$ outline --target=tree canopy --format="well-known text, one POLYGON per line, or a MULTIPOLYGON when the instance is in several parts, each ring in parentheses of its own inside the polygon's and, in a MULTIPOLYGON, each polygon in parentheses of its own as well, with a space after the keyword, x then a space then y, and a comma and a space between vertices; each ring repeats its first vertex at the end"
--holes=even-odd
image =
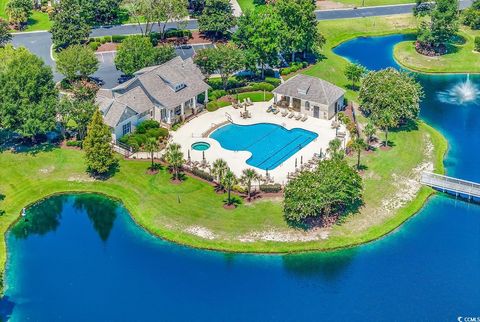
POLYGON ((52 40, 56 49, 60 49, 65 48, 71 45, 80 44, 88 39, 90 28, 87 18, 83 15, 82 7, 78 0, 62 0, 55 8, 55 10, 51 18, 53 23, 50 31, 52 35, 52 40))
POLYGON ((375 126, 384 130, 386 135, 388 135, 388 129, 398 127, 402 121, 414 120, 418 117, 420 109, 419 105, 423 95, 423 91, 420 84, 409 74, 392 68, 382 70, 368 73, 363 79, 359 94, 359 101, 362 109, 372 121, 375 126))
POLYGON ((221 77, 224 89, 227 88, 228 79, 233 73, 242 69, 245 65, 245 59, 243 51, 231 43, 223 45, 217 45, 217 47, 209 48, 199 51, 195 57, 195 62, 206 76, 218 72, 221 77))
POLYGON ((205 6, 201 15, 198 20, 199 26, 200 31, 214 36, 214 38, 218 38, 227 34, 229 30, 235 26, 236 19, 233 14, 233 10, 229 0, 206 0, 205 6))
POLYGON ((159 25, 160 35, 162 39, 164 38, 166 25, 168 22, 177 21, 181 20, 189 15, 188 10, 188 0, 155 0, 153 4, 154 4, 153 11, 153 19, 155 19, 159 25))
POLYGON ((12 35, 11 35, 8 22, 0 18, 0 47, 3 47, 12 39, 12 35))
POLYGON ((30 138, 40 134, 44 134, 54 128, 55 124, 55 116, 57 100, 57 93, 51 69, 39 58, 31 53, 25 47, 20 47, 16 50, 12 45, 8 45, 0 49, 0 127, 17 133, 30 138))
POLYGON ((285 188, 284 211, 285 218, 290 222, 299 223, 304 223, 305 219, 318 218, 325 219, 335 214, 338 214, 360 202, 362 197, 362 180, 358 173, 344 160, 334 159, 320 161, 316 170, 312 171, 303 171, 296 178, 289 181, 285 188))
POLYGON ((17 29, 21 29, 23 25, 27 23, 28 19, 30 16, 33 8, 33 4, 31 0, 9 0, 5 7, 5 12, 8 16, 9 22, 17 29))
POLYGON ((437 51, 439 46, 441 46, 448 42, 458 31, 458 22, 459 18, 458 13, 458 0, 437 0, 433 8, 428 12, 429 20, 420 22, 417 38, 418 42, 424 46, 431 47, 432 49, 437 51))
POLYGON ((275 3, 275 8, 283 25, 280 31, 281 35, 282 48, 285 53, 291 53, 291 61, 295 61, 295 52, 317 52, 325 42, 325 39, 317 27, 317 18, 315 14, 316 6, 311 0, 277 0, 275 3))
POLYGON ((356 84, 360 82, 361 78, 366 74, 367 70, 366 68, 359 64, 351 63, 346 66, 345 71, 344 73, 348 80, 352 81, 352 87, 356 89, 356 84))
POLYGON ((73 45, 63 50, 58 54, 56 63, 56 67, 58 71, 65 76, 68 80, 72 80, 77 77, 85 78, 96 72, 98 68, 99 63, 92 49, 88 47, 80 45, 73 45))
POLYGON ((83 142, 83 148, 85 152, 85 158, 87 167, 87 171, 95 175, 104 175, 109 173, 118 162, 118 161, 115 157, 111 143, 112 138, 110 129, 104 122, 101 112, 97 109, 93 115, 92 119, 88 127, 87 134, 83 142))
POLYGON ((266 65, 276 65, 278 62, 278 58, 281 47, 281 35, 279 31, 282 27, 282 23, 276 11, 270 5, 262 10, 247 10, 238 20, 238 28, 234 35, 234 42, 245 52, 246 60, 249 64, 248 69, 255 71, 259 65, 263 76, 266 65))
POLYGON ((133 73, 143 68, 157 64, 161 64, 175 57, 175 52, 172 46, 166 45, 155 48, 151 42, 150 38, 141 36, 130 36, 125 39, 118 48, 115 58, 115 64, 117 68, 127 75, 133 75, 133 73))

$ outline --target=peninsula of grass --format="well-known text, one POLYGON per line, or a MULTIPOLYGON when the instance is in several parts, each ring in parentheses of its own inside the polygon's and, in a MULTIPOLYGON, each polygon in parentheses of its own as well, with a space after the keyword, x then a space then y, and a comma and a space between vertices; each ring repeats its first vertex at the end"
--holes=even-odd
MULTIPOLYGON (((390 139, 396 144, 392 150, 365 155, 363 159, 367 169, 363 175, 365 186, 365 205, 358 214, 345 218, 343 223, 326 230, 325 239, 290 241, 306 233, 291 227, 284 221, 281 200, 265 200, 247 204, 242 203, 234 210, 226 211, 223 207, 225 195, 217 194, 211 184, 189 177, 180 185, 172 184, 170 173, 164 169, 154 176, 146 173, 150 162, 121 160, 119 170, 113 177, 107 180, 94 180, 85 173, 83 151, 46 147, 43 151, 18 153, 4 152, 0 154, 0 191, 2 195, 0 207, 5 212, 0 218, 0 232, 4 233, 19 217, 21 209, 53 194, 72 192, 93 192, 100 193, 121 201, 137 223, 153 234, 171 241, 194 247, 234 252, 277 253, 330 250, 364 243, 383 236, 394 229, 420 209, 422 205, 433 190, 422 187, 416 198, 400 208, 390 212, 385 210, 385 201, 397 202, 398 194, 403 188, 398 186, 411 181, 419 174, 412 170, 427 162, 432 162, 438 172, 443 172, 442 160, 446 147, 446 141, 438 132, 421 122, 416 130, 393 132, 390 139), (284 241, 267 241, 254 237, 271 234, 285 237, 284 241), (196 234, 191 231, 208 231, 207 235, 196 234)), ((6 246, 3 238, 0 244, 0 264, 4 265, 6 258, 6 246)))
POLYGON ((466 27, 462 27, 455 42, 447 44, 448 51, 446 55, 430 57, 418 53, 415 48, 415 41, 406 41, 398 43, 394 49, 394 57, 397 62, 404 67, 410 70, 425 73, 480 73, 480 53, 473 50, 475 47, 474 42, 475 36, 480 36, 480 30, 473 30, 466 27))
MULTIPOLYGON (((22 209, 44 198, 59 193, 92 192, 104 194, 121 201, 129 211, 135 221, 153 234, 171 241, 194 247, 234 252, 271 253, 281 253, 305 251, 324 251, 353 246, 377 239, 392 231, 417 212, 433 192, 430 188, 420 186, 418 178, 423 167, 432 168, 437 172, 443 173, 443 157, 448 145, 442 135, 424 123, 420 122, 407 130, 391 132, 389 139, 395 144, 392 149, 366 153, 362 156, 365 204, 358 213, 342 219, 342 223, 314 234, 290 227, 283 219, 282 199, 265 199, 251 203, 241 203, 235 210, 224 210, 223 205, 226 195, 216 194, 211 184, 189 177, 179 185, 170 183, 171 175, 164 168, 154 175, 147 174, 148 162, 121 159, 119 170, 115 175, 107 180, 94 180, 86 174, 82 151, 47 147, 33 151, 17 153, 5 151, 0 153, 0 207, 5 212, 0 218, 0 232, 4 234, 18 218, 22 209)), ((344 41, 359 36, 370 36, 411 31, 416 24, 411 16, 397 16, 393 18, 367 18, 321 22, 320 27, 327 38, 323 60, 305 72, 328 80, 343 87, 349 84, 343 73, 347 61, 333 53, 330 49, 344 41)), ((6 246, 3 238, 0 242, 0 265, 4 266, 6 258, 6 246)), ((348 91, 348 98, 356 98, 356 92, 348 91)))

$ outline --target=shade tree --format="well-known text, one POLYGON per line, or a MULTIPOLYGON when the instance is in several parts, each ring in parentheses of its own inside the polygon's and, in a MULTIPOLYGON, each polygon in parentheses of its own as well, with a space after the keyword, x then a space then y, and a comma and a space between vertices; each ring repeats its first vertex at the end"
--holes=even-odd
POLYGON ((287 221, 296 224, 305 224, 307 220, 312 220, 319 219, 325 222, 332 216, 342 214, 349 209, 353 208, 361 202, 363 186, 361 177, 358 174, 345 160, 335 159, 329 159, 320 161, 315 171, 303 171, 295 178, 289 181, 285 188, 284 207, 284 215, 287 221))
POLYGON ((96 72, 98 68, 99 62, 92 49, 88 47, 81 45, 73 45, 61 51, 57 56, 56 65, 57 71, 64 75, 67 79, 71 81, 78 77, 82 78, 86 78, 96 72))
POLYGON ((199 30, 204 33, 211 36, 215 39, 226 36, 232 27, 233 28, 235 26, 236 20, 233 14, 232 6, 229 0, 206 0, 204 9, 198 20, 199 26, 199 30))
POLYGON ((388 133, 389 129, 399 127, 402 123, 417 119, 420 111, 420 102, 423 97, 423 91, 421 86, 410 74, 391 68, 378 71, 370 72, 363 78, 361 87, 359 93, 359 101, 362 109, 375 126, 381 129, 385 132, 385 145, 388 145, 388 133))

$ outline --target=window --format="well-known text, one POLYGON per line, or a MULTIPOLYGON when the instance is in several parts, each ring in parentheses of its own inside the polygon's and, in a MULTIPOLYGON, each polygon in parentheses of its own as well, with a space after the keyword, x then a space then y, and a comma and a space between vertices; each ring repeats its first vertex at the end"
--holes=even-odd
POLYGON ((309 101, 305 101, 305 110, 308 110, 306 111, 310 110, 310 105, 309 101))
POLYGON ((175 115, 181 115, 181 106, 177 106, 175 109, 175 115))
POLYGON ((161 116, 161 120, 165 121, 166 119, 166 109, 164 108, 162 108, 160 112, 161 116))
POLYGON ((131 132, 131 122, 129 122, 125 124, 122 127, 122 131, 123 135, 125 135, 131 132))

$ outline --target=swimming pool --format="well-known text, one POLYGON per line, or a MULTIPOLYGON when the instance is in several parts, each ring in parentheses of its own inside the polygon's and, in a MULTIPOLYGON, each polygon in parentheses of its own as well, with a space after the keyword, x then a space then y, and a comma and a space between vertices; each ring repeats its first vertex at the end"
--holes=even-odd
POLYGON ((304 129, 296 128, 289 130, 279 125, 268 123, 257 123, 259 124, 247 125, 229 124, 214 131, 210 136, 210 138, 217 140, 223 148, 234 151, 249 151, 253 155, 247 160, 247 164, 265 170, 273 170, 286 160, 318 137, 318 134, 304 129))

